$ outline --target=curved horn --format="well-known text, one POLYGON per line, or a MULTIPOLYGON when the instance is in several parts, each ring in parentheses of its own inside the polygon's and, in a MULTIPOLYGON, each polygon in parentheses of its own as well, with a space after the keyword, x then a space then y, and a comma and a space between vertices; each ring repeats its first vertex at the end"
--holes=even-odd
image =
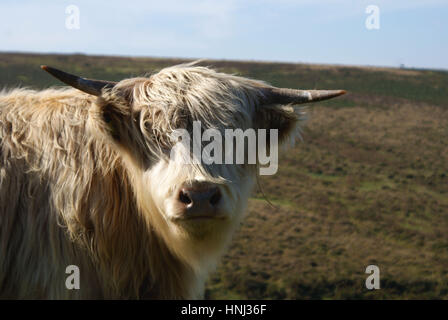
POLYGON ((113 87, 117 82, 99 80, 95 80, 83 78, 73 75, 51 67, 42 64, 41 68, 49 73, 56 78, 65 83, 86 93, 97 96, 101 95, 102 89, 106 87, 113 87))
POLYGON ((270 87, 264 88, 264 97, 262 102, 266 104, 299 104, 320 101, 330 99, 344 94, 347 92, 344 90, 301 90, 282 88, 270 87))

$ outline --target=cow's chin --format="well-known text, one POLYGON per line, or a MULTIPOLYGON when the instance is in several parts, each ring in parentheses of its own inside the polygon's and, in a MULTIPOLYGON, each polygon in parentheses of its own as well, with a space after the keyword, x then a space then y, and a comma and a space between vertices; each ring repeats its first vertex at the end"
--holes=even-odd
POLYGON ((213 242, 213 240, 217 240, 218 242, 229 233, 231 233, 234 225, 232 218, 227 215, 223 215, 218 217, 209 217, 187 218, 170 215, 170 223, 175 230, 181 235, 186 238, 188 238, 192 241, 197 242, 213 242))
POLYGON ((243 214, 240 210, 229 212, 221 212, 212 218, 191 218, 183 217, 178 213, 173 206, 167 206, 163 213, 169 227, 171 242, 179 255, 184 257, 190 263, 202 265, 205 263, 208 264, 221 256, 224 251, 227 247, 233 235, 241 221, 243 214))
MULTIPOLYGON (((251 189, 254 181, 250 172, 243 171, 239 173, 236 169, 232 171, 222 171, 226 174, 218 174, 231 183, 225 183, 215 182, 207 177, 203 177, 192 169, 179 166, 171 162, 161 161, 142 174, 143 179, 136 181, 141 181, 139 192, 140 205, 145 209, 146 215, 152 227, 165 241, 174 253, 192 266, 202 266, 219 257, 227 247, 232 236, 242 221, 251 189), (204 183, 206 186, 205 191, 218 187, 220 191, 220 197, 214 199, 215 192, 196 209, 188 205, 195 202, 181 197, 181 192, 204 192, 204 183)), ((191 198, 196 196, 190 193, 191 198)), ((203 201, 204 197, 198 197, 203 201)))
POLYGON ((219 209, 215 212, 197 212, 193 215, 186 214, 183 210, 182 206, 176 201, 171 199, 165 202, 164 215, 166 220, 170 226, 170 228, 174 235, 181 238, 185 241, 191 241, 198 245, 202 242, 212 244, 215 242, 220 243, 234 228, 236 217, 234 212, 228 212, 223 208, 219 209))

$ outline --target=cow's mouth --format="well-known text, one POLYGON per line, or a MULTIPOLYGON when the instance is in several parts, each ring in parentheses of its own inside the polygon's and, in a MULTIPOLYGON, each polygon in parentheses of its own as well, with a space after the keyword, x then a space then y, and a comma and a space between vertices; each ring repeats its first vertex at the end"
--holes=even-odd
POLYGON ((185 221, 206 221, 221 220, 225 220, 228 218, 227 217, 223 215, 209 214, 204 214, 200 215, 184 215, 175 217, 173 220, 176 221, 180 222, 185 221))

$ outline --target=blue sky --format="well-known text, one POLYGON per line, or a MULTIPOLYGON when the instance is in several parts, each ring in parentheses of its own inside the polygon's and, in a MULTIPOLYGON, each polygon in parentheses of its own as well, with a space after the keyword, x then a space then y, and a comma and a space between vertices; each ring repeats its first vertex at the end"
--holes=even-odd
POLYGON ((1 0, 0 5, 0 51, 22 51, 118 55, 278 61, 356 65, 397 66, 401 64, 411 67, 448 69, 448 0, 292 0, 224 0, 218 1, 206 0, 110 1, 18 0, 1 0), (369 30, 364 26, 368 15, 365 11, 368 5, 377 5, 380 10, 380 30, 369 30), (80 29, 66 29, 66 8, 69 4, 79 7, 80 29))

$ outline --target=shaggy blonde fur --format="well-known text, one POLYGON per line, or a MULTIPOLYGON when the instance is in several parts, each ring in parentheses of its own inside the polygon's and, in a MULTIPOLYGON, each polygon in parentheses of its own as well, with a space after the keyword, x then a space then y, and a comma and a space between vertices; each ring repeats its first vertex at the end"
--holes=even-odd
POLYGON ((233 232, 241 221, 256 170, 241 165, 205 166, 201 165, 181 166, 175 164, 168 158, 173 142, 170 137, 175 128, 190 128, 192 121, 199 120, 208 128, 281 128, 281 138, 290 136, 299 118, 287 108, 258 106, 261 82, 215 72, 207 68, 188 65, 182 65, 165 69, 148 78, 125 79, 97 98, 73 89, 51 89, 40 91, 18 89, 0 94, 0 298, 70 299, 75 298, 138 298, 177 299, 201 297, 206 276, 227 245, 233 232), (198 230, 190 226, 175 225, 169 221, 175 190, 183 183, 199 178, 222 185, 226 198, 223 210, 229 214, 228 222, 218 226, 203 226, 198 230), (81 290, 67 290, 65 285, 67 265, 78 265, 81 276, 81 290))

